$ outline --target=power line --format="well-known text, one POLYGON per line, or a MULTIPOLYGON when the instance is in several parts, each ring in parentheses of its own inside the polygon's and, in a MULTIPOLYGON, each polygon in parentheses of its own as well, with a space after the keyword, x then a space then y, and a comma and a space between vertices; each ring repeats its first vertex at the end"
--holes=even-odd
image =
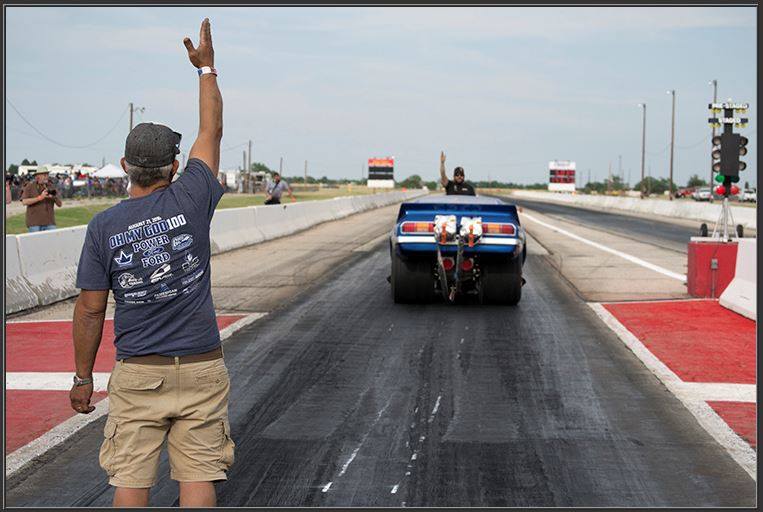
POLYGON ((54 144, 65 148, 76 149, 82 149, 92 147, 106 139, 116 128, 122 120, 129 107, 124 110, 119 118, 111 129, 104 135, 94 142, 84 145, 69 145, 61 143, 53 139, 46 135, 32 124, 16 107, 9 98, 5 99, 12 108, 21 118, 25 123, 44 139, 54 144))
POLYGON ((243 142, 243 143, 232 146, 222 149, 221 148, 221 152, 226 152, 230 150, 236 149, 240 147, 248 145, 248 142, 243 142))

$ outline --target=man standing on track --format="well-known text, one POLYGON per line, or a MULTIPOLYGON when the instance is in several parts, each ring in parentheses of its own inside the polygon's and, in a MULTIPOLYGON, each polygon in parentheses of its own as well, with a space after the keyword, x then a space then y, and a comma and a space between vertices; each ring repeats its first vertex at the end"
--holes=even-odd
POLYGON ((449 180, 446 174, 445 165, 446 158, 444 152, 441 152, 441 163, 440 168, 441 182, 446 191, 446 195, 476 195, 474 187, 465 181, 464 171, 462 167, 456 167, 454 170, 454 180, 449 180))
POLYGON ((288 183, 282 180, 278 172, 274 172, 273 177, 273 181, 268 182, 266 189, 266 199, 264 204, 269 205, 276 204, 280 204, 281 197, 284 191, 287 191, 293 203, 296 200, 288 183))
POLYGON ((113 291, 116 306, 114 324, 117 361, 109 380, 109 413, 99 459, 115 489, 113 506, 148 506, 149 490, 155 484, 162 445, 166 438, 172 479, 179 481, 180 506, 214 507, 217 501, 213 481, 224 480, 233 459, 234 444, 231 438, 228 416, 229 378, 224 361, 211 293, 209 224, 223 191, 217 179, 222 131, 222 99, 217 83, 209 19, 202 21, 199 46, 195 49, 189 37, 183 40, 191 62, 198 69, 200 118, 198 137, 191 148, 185 172, 175 181, 181 135, 165 126, 142 122, 128 134, 122 166, 131 179, 130 197, 96 216, 89 223, 78 269, 77 286, 82 290, 75 307, 73 326, 76 372, 70 398, 73 409, 86 415, 96 409, 91 405, 93 368, 102 333, 109 289, 113 291))

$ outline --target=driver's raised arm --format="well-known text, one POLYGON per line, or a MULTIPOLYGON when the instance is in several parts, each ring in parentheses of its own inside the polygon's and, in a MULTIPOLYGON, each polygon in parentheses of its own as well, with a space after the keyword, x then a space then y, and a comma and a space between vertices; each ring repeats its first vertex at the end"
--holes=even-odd
POLYGON ((196 158, 202 160, 208 167, 216 178, 219 170, 220 148, 223 128, 222 115, 222 98, 217 82, 216 70, 214 70, 214 53, 209 20, 205 18, 201 25, 199 45, 196 49, 190 39, 186 37, 183 42, 188 52, 188 57, 192 64, 198 68, 209 67, 214 72, 201 74, 199 78, 199 129, 197 138, 190 150, 189 159, 196 158))
POLYGON ((441 183, 443 187, 447 187, 448 182, 450 181, 447 176, 446 173, 445 164, 446 158, 444 152, 441 151, 440 164, 440 169, 441 183))

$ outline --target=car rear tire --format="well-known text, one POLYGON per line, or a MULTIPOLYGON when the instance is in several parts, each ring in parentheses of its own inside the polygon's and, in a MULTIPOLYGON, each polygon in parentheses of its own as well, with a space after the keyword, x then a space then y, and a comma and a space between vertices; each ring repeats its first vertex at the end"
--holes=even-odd
POLYGON ((487 262, 480 264, 481 272, 479 292, 480 302, 486 304, 516 305, 520 302, 522 289, 522 262, 520 257, 515 257, 507 262, 487 262))
POLYGON ((434 293, 434 284, 431 265, 427 260, 417 259, 405 259, 391 249, 391 287, 392 297, 395 303, 427 303, 432 300, 434 293))

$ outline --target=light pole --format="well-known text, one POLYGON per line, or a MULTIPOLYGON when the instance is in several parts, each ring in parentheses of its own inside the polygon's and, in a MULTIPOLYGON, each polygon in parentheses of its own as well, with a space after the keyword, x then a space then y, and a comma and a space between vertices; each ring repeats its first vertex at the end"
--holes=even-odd
MULTIPOLYGON (((713 186, 713 159, 711 155, 710 176, 709 185, 711 189, 710 198, 709 200, 712 204, 713 198, 712 190, 713 186)), ((717 80, 713 79, 708 84, 713 86, 713 103, 717 103, 717 80)), ((715 124, 712 127, 712 137, 715 137, 716 133, 715 124)))
POLYGON ((675 90, 671 90, 666 93, 671 94, 672 98, 672 111, 671 132, 670 155, 669 182, 669 200, 673 201, 673 172, 674 150, 675 119, 675 90))
POLYGON ((641 160, 641 185, 640 196, 642 200, 645 196, 645 147, 646 107, 646 103, 640 103, 639 106, 642 107, 642 137, 641 160))

